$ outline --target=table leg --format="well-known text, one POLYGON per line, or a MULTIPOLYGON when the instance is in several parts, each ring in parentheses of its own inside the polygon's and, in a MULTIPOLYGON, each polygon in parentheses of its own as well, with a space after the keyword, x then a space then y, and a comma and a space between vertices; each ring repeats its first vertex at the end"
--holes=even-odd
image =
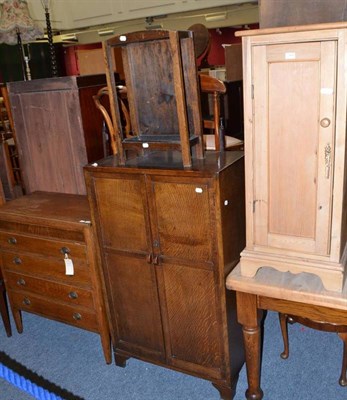
POLYGON ((261 349, 261 337, 260 314, 257 308, 257 296, 255 295, 239 292, 237 292, 237 311, 239 324, 242 324, 244 340, 246 361, 247 378, 248 382, 248 388, 246 392, 246 400, 261 400, 263 397, 263 393, 260 386, 260 371, 261 349))
POLYGON ((346 372, 347 370, 347 333, 343 332, 345 333, 340 333, 338 334, 339 336, 343 341, 343 358, 341 374, 339 381, 339 384, 342 386, 347 386, 346 372))

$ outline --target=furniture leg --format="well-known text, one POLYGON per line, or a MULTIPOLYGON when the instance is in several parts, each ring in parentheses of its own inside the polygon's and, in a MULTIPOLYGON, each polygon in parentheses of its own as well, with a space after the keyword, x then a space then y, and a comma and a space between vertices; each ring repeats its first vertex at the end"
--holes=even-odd
POLYGON ((1 293, 0 298, 0 312, 5 329, 7 336, 9 337, 12 335, 10 322, 8 309, 6 297, 6 293, 5 289, 4 282, 1 278, 0 280, 0 289, 1 293))
POLYGON ((338 333, 339 337, 342 339, 343 343, 343 357, 341 375, 339 380, 339 384, 342 386, 347 386, 347 379, 346 375, 347 367, 347 333, 338 333))
POLYGON ((248 385, 248 389, 245 393, 247 400, 261 400, 263 397, 263 392, 260 386, 261 340, 260 316, 257 307, 257 299, 256 295, 249 294, 241 292, 237 292, 237 306, 238 322, 242 325, 245 349, 246 365, 248 385))
POLYGON ((129 357, 124 356, 117 354, 114 352, 115 364, 118 366, 123 368, 126 367, 126 361, 127 361, 129 357))
POLYGON ((112 362, 112 352, 111 348, 110 339, 108 332, 104 332, 104 330, 101 330, 100 335, 103 352, 105 360, 107 364, 111 364, 112 362))
POLYGON ((280 355, 282 359, 287 359, 289 356, 289 348, 288 329, 288 316, 287 314, 279 313, 279 318, 282 335, 283 339, 284 346, 284 350, 280 355))
POLYGON ((21 312, 20 310, 12 308, 12 312, 15 323, 17 330, 18 333, 22 333, 23 331, 22 317, 21 312))
MULTIPOLYGON (((232 400, 234 397, 236 393, 236 384, 233 385, 233 387, 225 386, 222 385, 214 382, 212 382, 212 385, 219 391, 220 397, 223 400, 232 400)), ((237 377, 236 380, 233 382, 237 382, 237 377)))

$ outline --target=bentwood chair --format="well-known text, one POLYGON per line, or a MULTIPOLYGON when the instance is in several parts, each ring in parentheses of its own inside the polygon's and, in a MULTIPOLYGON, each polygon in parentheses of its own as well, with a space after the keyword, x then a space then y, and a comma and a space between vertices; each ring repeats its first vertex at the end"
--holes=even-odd
POLYGON ((299 323, 310 328, 322 331, 329 332, 336 332, 343 342, 343 353, 341 374, 339 380, 339 384, 342 386, 347 386, 347 374, 346 376, 347 368, 347 323, 344 325, 329 324, 329 323, 318 321, 314 321, 310 319, 301 317, 293 316, 281 313, 279 313, 279 317, 282 334, 284 345, 284 350, 281 354, 281 358, 286 359, 289 357, 289 348, 288 327, 288 323, 299 323))
MULTIPOLYGON (((110 141, 111 147, 113 154, 117 154, 116 138, 114 129, 110 115, 105 107, 101 102, 102 97, 105 96, 109 97, 109 92, 108 87, 102 87, 98 92, 93 98, 94 102, 96 106, 101 112, 103 116, 108 130, 110 141)), ((120 104, 121 114, 122 112, 121 118, 124 131, 126 137, 131 137, 131 125, 129 113, 128 109, 125 103, 126 99, 121 98, 126 96, 126 87, 119 87, 117 92, 118 96, 118 100, 120 104)))
POLYGON ((212 100, 213 115, 203 116, 203 125, 204 129, 213 132, 208 134, 204 134, 203 137, 206 150, 214 150, 218 151, 223 150, 243 150, 243 141, 241 140, 224 134, 223 121, 220 114, 220 97, 226 93, 225 84, 220 80, 211 76, 203 74, 199 74, 201 92, 211 96, 212 100))

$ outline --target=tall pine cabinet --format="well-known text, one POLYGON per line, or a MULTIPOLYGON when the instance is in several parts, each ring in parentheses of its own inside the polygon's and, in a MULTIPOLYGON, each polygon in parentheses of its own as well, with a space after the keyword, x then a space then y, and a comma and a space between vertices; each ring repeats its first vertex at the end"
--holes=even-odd
POLYGON ((253 276, 261 266, 270 266, 282 271, 314 273, 320 277, 327 290, 341 291, 345 277, 347 253, 346 240, 347 234, 346 191, 346 118, 347 72, 346 52, 347 40, 347 23, 326 24, 264 29, 239 33, 243 36, 245 119, 247 246, 241 256, 241 273, 245 276, 253 276))

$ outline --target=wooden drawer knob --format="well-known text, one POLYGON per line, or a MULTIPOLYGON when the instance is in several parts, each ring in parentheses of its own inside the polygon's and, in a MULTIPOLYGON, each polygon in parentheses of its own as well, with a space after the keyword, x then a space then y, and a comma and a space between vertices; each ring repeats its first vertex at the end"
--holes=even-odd
POLYGON ((76 292, 72 291, 70 293, 69 291, 68 297, 71 299, 76 299, 78 298, 78 294, 76 292))
POLYGON ((81 314, 79 313, 73 313, 73 319, 77 321, 81 320, 82 318, 81 314))
POLYGON ((22 262, 21 258, 17 257, 16 256, 13 260, 13 263, 17 265, 23 264, 22 263, 22 262))
POLYGON ((11 244, 16 244, 17 242, 16 238, 15 237, 11 237, 8 239, 8 243, 11 244))
POLYGON ((25 286, 26 284, 25 280, 22 278, 20 278, 17 282, 18 285, 21 286, 25 286))
POLYGON ((65 254, 69 254, 70 253, 70 249, 66 247, 62 247, 60 250, 61 253, 65 255, 65 254))
POLYGON ((28 305, 32 304, 31 303, 30 299, 26 298, 24 298, 23 303, 23 304, 28 305))

